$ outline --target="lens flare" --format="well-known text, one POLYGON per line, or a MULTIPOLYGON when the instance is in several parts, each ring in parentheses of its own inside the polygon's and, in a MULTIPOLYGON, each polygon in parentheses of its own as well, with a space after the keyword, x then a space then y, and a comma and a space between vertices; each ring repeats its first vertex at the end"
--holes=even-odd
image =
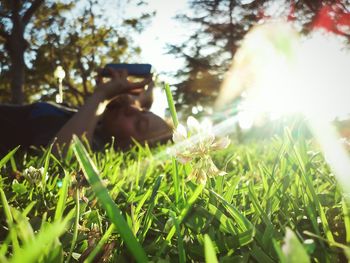
POLYGON ((290 113, 303 113, 309 121, 309 125, 320 145, 330 166, 336 174, 340 184, 346 192, 350 194, 350 182, 348 173, 350 169, 350 162, 348 154, 339 141, 339 136, 331 123, 336 117, 350 116, 350 105, 348 101, 350 94, 349 84, 350 54, 345 48, 342 37, 319 30, 306 37, 299 36, 289 23, 274 23, 259 25, 247 34, 233 61, 232 66, 225 79, 215 105, 217 109, 231 102, 239 96, 243 91, 247 93, 247 98, 242 105, 242 114, 251 118, 256 118, 264 113, 273 116, 281 116, 290 113))
MULTIPOLYGON (((225 77, 221 90, 215 105, 217 110, 213 115, 213 119, 219 122, 213 126, 213 135, 222 136, 234 132, 236 124, 241 123, 248 129, 255 119, 267 113, 275 117, 290 113, 297 112, 304 114, 309 121, 309 125, 321 147, 326 159, 337 178, 346 198, 350 198, 350 182, 349 178, 350 164, 348 153, 339 139, 339 135, 330 121, 339 116, 349 116, 350 106, 347 102, 350 92, 348 81, 350 66, 350 56, 343 46, 341 38, 318 31, 306 38, 300 37, 289 24, 277 22, 258 26, 251 31, 244 40, 233 61, 231 68, 225 77), (240 111, 237 115, 237 101, 234 100, 243 94, 246 94, 244 102, 240 104, 240 111)), ((201 139, 197 134, 174 145, 154 156, 155 159, 165 159, 169 158, 168 152, 184 150, 188 144, 198 144, 201 139)))

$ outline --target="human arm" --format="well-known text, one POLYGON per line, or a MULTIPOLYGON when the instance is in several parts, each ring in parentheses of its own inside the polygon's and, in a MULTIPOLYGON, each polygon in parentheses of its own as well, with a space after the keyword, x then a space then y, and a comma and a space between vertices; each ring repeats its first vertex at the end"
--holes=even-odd
POLYGON ((56 134, 56 146, 66 145, 70 143, 74 134, 81 138, 84 134, 91 145, 95 128, 109 101, 119 95, 141 89, 151 81, 151 77, 146 78, 142 81, 138 82, 130 82, 126 79, 128 75, 126 71, 111 70, 111 80, 107 82, 103 83, 102 78, 98 77, 98 84, 94 93, 88 98, 86 102, 56 134))
POLYGON ((152 81, 147 85, 147 89, 143 90, 136 98, 135 101, 138 102, 138 103, 141 108, 149 110, 151 107, 153 103, 153 94, 154 82, 152 81))

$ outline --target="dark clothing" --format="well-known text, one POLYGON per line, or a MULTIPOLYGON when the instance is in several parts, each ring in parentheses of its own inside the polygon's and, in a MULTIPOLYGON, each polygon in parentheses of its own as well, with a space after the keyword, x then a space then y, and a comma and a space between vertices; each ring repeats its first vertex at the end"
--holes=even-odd
POLYGON ((49 144, 60 129, 74 114, 77 110, 52 103, 41 102, 23 106, 5 105, 0 105, 0 121, 1 125, 0 132, 0 151, 1 155, 5 154, 10 150, 21 144, 21 149, 27 149, 30 145, 39 146, 45 146, 49 144))

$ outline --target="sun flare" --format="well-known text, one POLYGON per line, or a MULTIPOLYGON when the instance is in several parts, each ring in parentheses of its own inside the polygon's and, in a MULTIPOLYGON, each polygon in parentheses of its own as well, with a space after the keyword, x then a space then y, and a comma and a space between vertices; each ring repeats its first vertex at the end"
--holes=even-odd
POLYGON ((258 26, 251 31, 244 40, 240 49, 235 57, 230 70, 223 84, 216 106, 219 107, 236 98, 245 90, 248 99, 243 103, 243 109, 252 112, 254 116, 263 112, 276 116, 297 112, 320 115, 328 120, 332 120, 339 116, 349 115, 350 111, 348 100, 350 93, 348 82, 350 63, 350 53, 345 49, 341 38, 318 30, 306 37, 299 36, 288 23, 272 23, 258 26))
POLYGON ((350 171, 350 160, 344 148, 339 141, 339 137, 331 122, 338 117, 350 116, 350 105, 348 101, 350 94, 349 84, 350 52, 345 49, 342 37, 319 30, 315 31, 306 37, 300 36, 289 23, 282 22, 275 22, 257 26, 250 31, 245 38, 233 61, 232 65, 224 81, 216 103, 216 109, 231 102, 239 96, 243 97, 238 116, 238 120, 245 128, 249 128, 259 116, 266 114, 272 117, 279 117, 291 113, 302 113, 309 121, 309 125, 320 145, 331 167, 338 177, 340 183, 346 192, 350 193, 350 182, 347 171, 350 171))

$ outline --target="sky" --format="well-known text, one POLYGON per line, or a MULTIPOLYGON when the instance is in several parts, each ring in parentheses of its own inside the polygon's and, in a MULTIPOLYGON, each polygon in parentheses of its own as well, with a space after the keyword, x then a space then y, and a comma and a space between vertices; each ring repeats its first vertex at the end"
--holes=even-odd
POLYGON ((133 36, 135 43, 140 46, 142 50, 140 62, 152 64, 154 69, 160 76, 163 80, 167 80, 167 76, 162 76, 162 73, 173 71, 181 67, 182 63, 180 59, 175 59, 173 55, 166 54, 166 43, 178 43, 184 40, 186 35, 189 33, 183 25, 174 19, 175 15, 182 12, 188 11, 186 0, 178 0, 174 1, 166 0, 149 0, 147 5, 143 5, 138 7, 129 3, 127 0, 114 1, 115 10, 118 12, 119 22, 128 17, 138 17, 140 14, 155 11, 155 15, 151 20, 150 24, 146 26, 144 31, 141 34, 133 36))

